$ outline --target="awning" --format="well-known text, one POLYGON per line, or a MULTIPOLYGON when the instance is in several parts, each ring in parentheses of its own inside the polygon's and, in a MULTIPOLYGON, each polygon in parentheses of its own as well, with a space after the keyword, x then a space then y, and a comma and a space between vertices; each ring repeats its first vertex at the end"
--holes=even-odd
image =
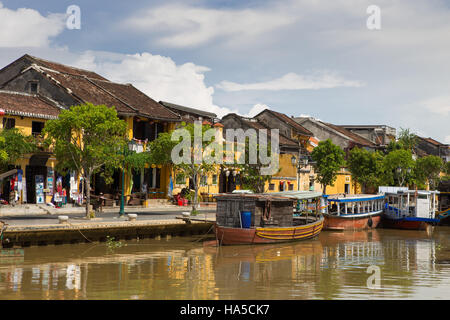
POLYGON ((280 196, 287 197, 299 200, 306 199, 317 198, 322 196, 322 192, 308 191, 283 191, 285 192, 280 192, 266 193, 266 195, 272 195, 276 196, 276 195, 280 196))
POLYGON ((12 175, 16 174, 18 170, 17 169, 13 169, 13 170, 8 171, 4 173, 0 174, 0 180, 2 180, 12 175))

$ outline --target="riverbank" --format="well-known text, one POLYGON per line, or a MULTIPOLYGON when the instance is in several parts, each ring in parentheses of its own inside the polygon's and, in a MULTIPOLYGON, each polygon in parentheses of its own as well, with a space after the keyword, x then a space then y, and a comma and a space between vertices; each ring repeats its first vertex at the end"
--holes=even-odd
MULTIPOLYGON (((85 209, 84 207, 68 205, 68 206, 61 208, 57 208, 42 204, 22 204, 24 205, 10 206, 0 206, 0 217, 21 216, 36 215, 34 216, 43 215, 60 215, 85 214, 85 209)), ((166 211, 190 211, 192 206, 178 206, 166 203, 153 203, 146 207, 140 206, 125 206, 124 209, 125 213, 140 213, 159 211, 163 210, 166 211)), ((99 211, 97 215, 100 215, 104 213, 119 213, 120 208, 116 206, 114 207, 104 207, 99 211)), ((200 204, 199 210, 215 210, 216 206, 216 202, 205 202, 200 204)))
POLYGON ((199 214, 195 216, 195 221, 186 222, 180 219, 182 212, 190 210, 189 207, 168 207, 138 208, 126 207, 124 216, 119 216, 119 208, 112 208, 96 214, 96 218, 90 219, 85 219, 83 208, 54 209, 55 213, 41 213, 35 214, 27 212, 20 212, 5 214, 4 211, 0 219, 7 225, 2 235, 2 243, 4 248, 23 247, 49 245, 57 245, 69 243, 92 242, 99 242, 106 241, 108 236, 117 240, 124 240, 205 234, 212 231, 212 227, 215 220, 215 209, 200 207, 199 214))

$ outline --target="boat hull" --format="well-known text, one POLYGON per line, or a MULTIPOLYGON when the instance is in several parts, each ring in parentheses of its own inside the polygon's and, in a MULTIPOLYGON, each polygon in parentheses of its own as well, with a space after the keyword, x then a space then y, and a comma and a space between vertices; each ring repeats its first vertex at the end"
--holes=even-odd
POLYGON ((278 243, 283 242, 304 240, 312 238, 318 235, 322 231, 324 219, 322 216, 318 221, 304 225, 289 227, 267 227, 245 228, 238 228, 226 227, 215 225, 216 236, 220 245, 258 244, 278 243))
POLYGON ((438 212, 437 215, 440 221, 439 220, 439 225, 450 225, 450 208, 446 210, 441 212, 438 212))
POLYGON ((428 230, 436 223, 430 220, 432 219, 409 218, 405 218, 393 219, 383 216, 382 220, 382 224, 383 228, 405 229, 406 230, 428 230))
POLYGON ((381 211, 370 215, 358 216, 357 215, 347 216, 325 215, 325 218, 323 230, 334 230, 338 231, 351 230, 363 230, 376 228, 379 224, 381 220, 381 211))

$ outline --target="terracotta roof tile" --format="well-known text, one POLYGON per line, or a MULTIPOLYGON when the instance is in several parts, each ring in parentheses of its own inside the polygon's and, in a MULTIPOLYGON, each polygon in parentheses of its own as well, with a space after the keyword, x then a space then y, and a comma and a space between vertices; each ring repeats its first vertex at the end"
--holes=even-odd
POLYGON ((437 146, 446 146, 446 145, 439 142, 435 140, 430 137, 429 138, 421 137, 417 137, 427 142, 437 146))
POLYGON ((154 118, 171 120, 175 121, 181 119, 178 115, 146 95, 142 92, 130 84, 122 84, 106 81, 89 79, 94 83, 138 111, 141 114, 154 118))
POLYGON ((51 69, 56 71, 75 75, 82 76, 86 76, 93 79, 106 80, 105 78, 101 76, 94 72, 73 67, 54 62, 48 61, 44 59, 36 57, 29 55, 25 55, 25 58, 26 57, 36 64, 43 67, 51 69))
POLYGON ((118 113, 125 113, 136 114, 137 112, 128 106, 112 96, 91 82, 86 78, 82 76, 77 76, 69 74, 45 70, 44 72, 50 76, 54 80, 58 81, 59 85, 66 89, 69 93, 82 102, 89 102, 98 105, 103 104, 109 107, 115 107, 118 113))
POLYGON ((73 67, 49 61, 28 55, 23 56, 28 60, 29 65, 28 68, 32 68, 42 73, 51 79, 81 103, 87 102, 99 105, 103 104, 109 107, 114 107, 119 114, 138 115, 145 117, 170 121, 179 121, 180 117, 169 109, 152 99, 130 84, 121 84, 112 82, 94 72, 73 67))
POLYGON ((305 135, 312 136, 313 136, 313 133, 307 129, 302 126, 293 119, 288 116, 285 114, 278 112, 277 112, 273 110, 267 109, 265 110, 273 114, 279 118, 281 120, 287 123, 288 124, 300 133, 305 135))
POLYGON ((32 117, 49 119, 56 118, 59 114, 61 109, 52 102, 44 98, 37 95, 33 95, 24 93, 0 90, 0 107, 6 114, 32 117))
MULTIPOLYGON (((270 136, 270 132, 271 128, 266 127, 263 123, 255 119, 246 118, 238 115, 236 114, 230 114, 226 116, 231 116, 235 117, 241 121, 241 123, 247 126, 256 130, 265 129, 267 130, 268 136, 270 136)), ((286 137, 280 134, 279 137, 279 141, 281 145, 283 145, 291 147, 298 147, 298 142, 297 142, 286 137)))
POLYGON ((359 135, 352 132, 340 126, 328 123, 322 122, 326 125, 339 132, 343 134, 359 145, 369 147, 375 147, 375 144, 359 135))

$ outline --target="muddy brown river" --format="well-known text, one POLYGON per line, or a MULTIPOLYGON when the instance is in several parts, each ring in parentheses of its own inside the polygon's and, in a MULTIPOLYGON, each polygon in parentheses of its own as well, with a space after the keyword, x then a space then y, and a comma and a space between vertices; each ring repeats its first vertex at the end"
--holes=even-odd
POLYGON ((437 227, 431 237, 425 231, 414 231, 379 229, 356 232, 335 232, 323 231, 316 239, 299 242, 272 245, 211 247, 202 245, 203 236, 123 241, 121 247, 114 247, 103 243, 31 247, 8 252, 4 249, 0 259, 0 300, 38 299, 70 299, 107 299, 192 299, 196 300, 231 299, 442 299, 448 299, 450 294, 450 227, 437 227))

